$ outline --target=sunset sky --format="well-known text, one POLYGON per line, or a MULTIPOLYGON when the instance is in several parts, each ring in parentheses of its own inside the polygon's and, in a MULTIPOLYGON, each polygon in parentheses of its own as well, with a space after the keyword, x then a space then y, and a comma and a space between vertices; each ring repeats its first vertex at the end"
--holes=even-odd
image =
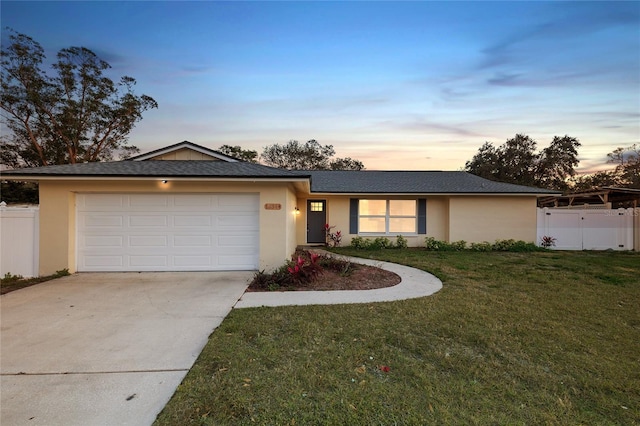
POLYGON ((1 1, 1 23, 40 42, 52 63, 59 48, 86 46, 112 65, 111 78, 130 75, 138 80, 137 91, 156 98, 160 108, 147 112, 129 138, 143 152, 186 140, 214 149, 226 143, 261 152, 265 146, 294 139, 303 142, 312 138, 335 147, 338 156, 349 156, 363 161, 367 169, 459 170, 486 140, 498 145, 520 132, 530 135, 543 149, 555 135, 571 135, 582 141, 580 170, 585 171, 602 166, 608 151, 640 142, 640 2, 212 2, 43 2, 1 1))

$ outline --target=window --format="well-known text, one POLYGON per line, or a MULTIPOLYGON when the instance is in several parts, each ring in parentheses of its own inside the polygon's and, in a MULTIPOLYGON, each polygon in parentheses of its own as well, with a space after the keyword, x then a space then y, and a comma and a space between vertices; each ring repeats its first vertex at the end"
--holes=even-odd
POLYGON ((416 213, 417 209, 415 200, 370 200, 362 199, 358 201, 358 233, 387 234, 395 235, 399 234, 416 233, 417 217, 416 213))
POLYGON ((310 202, 310 211, 313 212, 322 212, 323 210, 323 202, 310 202))

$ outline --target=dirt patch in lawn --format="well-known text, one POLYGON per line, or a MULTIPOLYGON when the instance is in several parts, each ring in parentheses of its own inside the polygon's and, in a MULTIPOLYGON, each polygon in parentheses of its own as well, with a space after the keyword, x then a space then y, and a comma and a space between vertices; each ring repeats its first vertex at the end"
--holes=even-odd
MULTIPOLYGON (((286 290, 289 291, 315 291, 338 290, 367 290, 394 286, 401 282, 401 278, 396 274, 376 267, 351 263, 350 272, 345 273, 341 273, 330 270, 325 270, 321 273, 310 283, 278 288, 278 291, 286 290)), ((251 292, 262 291, 269 291, 250 286, 247 291, 251 292)))

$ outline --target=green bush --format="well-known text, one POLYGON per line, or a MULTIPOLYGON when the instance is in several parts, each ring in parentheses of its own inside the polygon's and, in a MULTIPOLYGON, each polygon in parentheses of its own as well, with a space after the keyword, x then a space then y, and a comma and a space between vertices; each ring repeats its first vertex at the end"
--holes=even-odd
POLYGON ((408 243, 407 239, 402 236, 403 235, 398 235, 396 238, 395 248, 402 249, 408 248, 408 243))
POLYGON ((484 252, 488 252, 492 250, 492 244, 488 242, 484 241, 485 242, 475 243, 471 243, 469 247, 469 249, 473 251, 484 252))
POLYGON ((357 236, 352 238, 350 245, 350 247, 357 249, 368 249, 370 245, 370 240, 364 238, 359 236, 357 236))
POLYGON ((512 239, 504 240, 496 240, 493 244, 488 242, 471 243, 468 247, 466 241, 462 240, 450 243, 436 239, 432 237, 427 237, 425 240, 425 249, 431 251, 460 251, 468 249, 474 251, 486 252, 493 251, 518 252, 528 252, 544 250, 533 243, 520 240, 518 241, 512 239))
POLYGON ((434 237, 426 237, 425 240, 425 246, 426 250, 433 251, 441 251, 445 250, 445 245, 446 247, 447 243, 443 241, 435 239, 434 237))
POLYGON ((369 248, 374 250, 379 249, 387 249, 392 248, 395 246, 393 244, 388 238, 384 237, 378 237, 371 241, 369 248))
POLYGON ((466 249, 466 245, 467 245, 466 241, 462 240, 454 242, 453 242, 449 244, 449 247, 451 251, 461 251, 466 249))

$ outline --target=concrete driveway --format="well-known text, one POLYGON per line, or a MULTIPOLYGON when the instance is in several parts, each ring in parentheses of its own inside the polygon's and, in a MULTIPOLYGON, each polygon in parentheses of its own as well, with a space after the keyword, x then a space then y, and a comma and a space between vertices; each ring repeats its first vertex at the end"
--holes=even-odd
POLYGON ((200 272, 168 273, 84 273, 62 278, 3 295, 0 299, 1 314, 0 349, 0 425, 149 425, 168 401, 202 350, 210 334, 222 321, 245 290, 253 272, 200 272))

